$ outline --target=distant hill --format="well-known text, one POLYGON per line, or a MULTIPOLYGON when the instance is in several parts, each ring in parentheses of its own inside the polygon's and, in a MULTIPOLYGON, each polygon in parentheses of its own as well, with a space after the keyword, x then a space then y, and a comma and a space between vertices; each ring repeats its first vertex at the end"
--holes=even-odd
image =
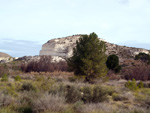
MULTIPOLYGON (((72 56, 73 50, 73 49, 76 45, 76 41, 82 36, 80 35, 75 35, 71 36, 60 38, 53 39, 48 41, 47 43, 43 44, 42 49, 40 52, 40 55, 50 55, 56 57, 66 58, 72 56)), ((114 44, 108 42, 100 38, 98 38, 106 43, 106 54, 108 55, 112 54, 116 54, 121 59, 131 59, 129 58, 133 59, 135 56, 136 55, 142 52, 143 53, 150 54, 150 50, 143 49, 141 48, 137 48, 131 47, 121 46, 114 44)))
POLYGON ((11 57, 11 56, 5 53, 1 52, 0 53, 0 57, 11 57))

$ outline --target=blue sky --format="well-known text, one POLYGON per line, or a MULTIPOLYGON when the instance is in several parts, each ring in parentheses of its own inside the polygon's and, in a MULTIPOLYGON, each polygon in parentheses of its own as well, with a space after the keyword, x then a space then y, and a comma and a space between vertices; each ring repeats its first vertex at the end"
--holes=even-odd
POLYGON ((5 52, 15 57, 19 56, 32 55, 38 55, 42 45, 49 40, 55 38, 59 38, 75 34, 88 34, 92 32, 97 33, 99 37, 104 39, 109 42, 122 45, 139 47, 142 48, 150 49, 150 0, 0 0, 0 51, 5 52))

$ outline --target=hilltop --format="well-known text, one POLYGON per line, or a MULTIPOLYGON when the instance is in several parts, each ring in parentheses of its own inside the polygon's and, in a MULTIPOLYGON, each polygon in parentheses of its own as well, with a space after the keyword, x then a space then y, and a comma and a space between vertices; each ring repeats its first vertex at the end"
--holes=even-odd
MULTIPOLYGON (((66 37, 53 39, 48 41, 47 43, 43 44, 42 49, 40 52, 40 55, 50 55, 54 57, 59 57, 60 59, 64 59, 69 57, 72 56, 73 50, 73 49, 76 45, 76 41, 83 35, 71 35, 73 36, 68 36, 66 37)), ((150 50, 146 50, 146 49, 130 47, 117 45, 117 44, 110 43, 100 38, 99 38, 100 40, 105 42, 106 44, 106 54, 108 55, 112 54, 116 54, 120 59, 131 59, 135 57, 135 55, 136 55, 142 52, 143 53, 149 54, 150 52, 150 50)))
POLYGON ((12 57, 6 53, 0 52, 0 57, 12 57))

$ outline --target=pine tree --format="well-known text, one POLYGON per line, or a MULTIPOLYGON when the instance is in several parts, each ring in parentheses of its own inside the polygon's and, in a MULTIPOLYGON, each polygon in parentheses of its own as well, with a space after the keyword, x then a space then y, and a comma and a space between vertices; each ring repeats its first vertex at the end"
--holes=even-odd
POLYGON ((88 80, 89 78, 89 80, 94 78, 99 77, 105 76, 107 72, 107 68, 105 63, 106 63, 107 56, 105 54, 106 49, 105 44, 105 42, 99 40, 98 36, 94 33, 92 33, 88 36, 89 35, 84 35, 80 37, 78 41, 76 42, 76 46, 73 50, 73 56, 71 58, 67 59, 68 66, 74 71, 74 74, 80 76, 85 75, 88 80))

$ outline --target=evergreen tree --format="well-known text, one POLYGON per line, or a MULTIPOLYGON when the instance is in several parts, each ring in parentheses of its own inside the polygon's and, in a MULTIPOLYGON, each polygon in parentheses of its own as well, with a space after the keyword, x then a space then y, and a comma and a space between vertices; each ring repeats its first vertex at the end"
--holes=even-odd
POLYGON ((106 64, 108 68, 109 69, 115 71, 115 73, 116 73, 120 72, 121 68, 121 66, 119 64, 119 60, 118 56, 113 54, 114 55, 110 55, 107 60, 106 63, 106 64))
POLYGON ((86 79, 90 80, 94 78, 99 77, 105 76, 107 72, 107 68, 105 63, 107 58, 107 56, 105 54, 106 49, 105 48, 105 42, 99 40, 98 36, 94 33, 92 33, 88 36, 89 35, 84 35, 80 37, 78 41, 76 42, 76 46, 73 50, 73 56, 67 60, 67 62, 69 66, 74 71, 75 75, 81 76, 84 75, 86 76, 86 79))

